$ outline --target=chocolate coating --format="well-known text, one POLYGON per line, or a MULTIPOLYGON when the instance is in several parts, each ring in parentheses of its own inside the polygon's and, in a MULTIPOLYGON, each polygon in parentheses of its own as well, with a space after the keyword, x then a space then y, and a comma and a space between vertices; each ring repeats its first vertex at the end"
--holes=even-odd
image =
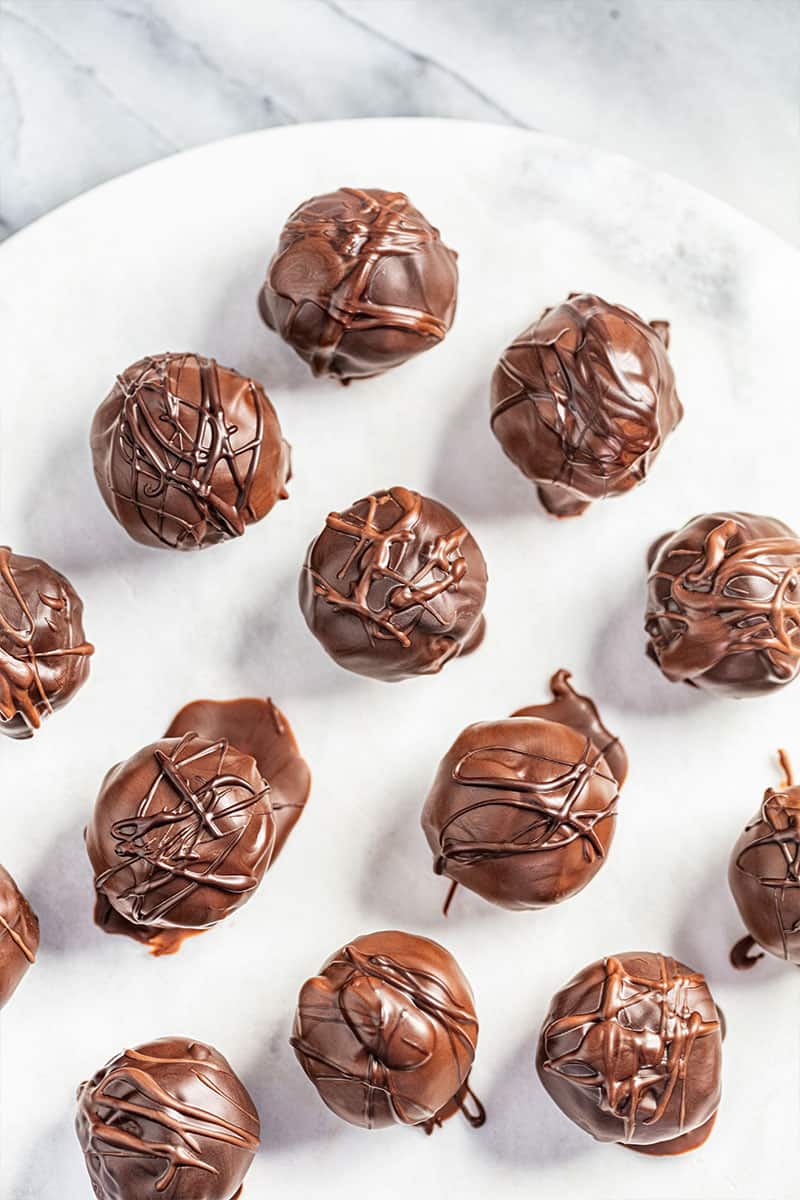
POLYGON ((69 581, 42 560, 15 554, 7 547, 0 547, 0 731, 16 739, 30 738, 40 727, 42 719, 67 703, 88 678, 90 657, 95 648, 85 640, 82 619, 83 605, 69 581))
POLYGON ((683 681, 719 694, 737 697, 763 694, 791 682, 800 670, 800 539, 786 524, 774 518, 739 512, 716 512, 695 517, 681 529, 660 539, 651 549, 649 557, 648 598, 644 624, 649 638, 647 652, 670 681, 683 681))
POLYGON ((287 498, 286 483, 290 476, 290 448, 282 437, 277 415, 258 382, 196 354, 164 354, 139 360, 122 373, 95 414, 91 432, 91 445, 96 479, 105 504, 133 539, 147 546, 184 550, 198 550, 243 534, 247 526, 265 516, 279 499, 287 498))
POLYGON ((9 1001, 28 969, 35 961, 39 943, 39 923, 28 902, 9 873, 0 865, 0 1010, 9 1001))
POLYGON ((703 975, 664 955, 638 951, 616 955, 588 965, 554 996, 539 1037, 536 1065, 541 1082, 553 1100, 569 1118, 599 1141, 615 1142, 657 1154, 679 1153, 701 1144, 708 1135, 720 1101, 722 1032, 719 1014, 703 975))
POLYGON ((344 382, 376 375, 438 344, 451 326, 455 312, 458 278, 455 253, 442 243, 439 233, 402 193, 371 189, 342 188, 335 192, 313 198, 300 205, 287 221, 258 299, 262 317, 310 366, 314 375, 332 376, 344 382))
POLYGON ((521 710, 511 718, 474 724, 463 730, 441 762, 422 812, 422 826, 434 857, 434 871, 474 891, 484 899, 509 909, 536 909, 558 903, 585 888, 603 864, 614 835, 619 788, 627 772, 627 759, 619 741, 604 728, 592 702, 572 691, 567 671, 558 671, 551 681, 553 703, 521 710))
POLYGON ((358 500, 342 513, 331 513, 322 532, 310 545, 300 578, 299 599, 307 624, 329 654, 338 664, 363 675, 390 681, 438 672, 448 660, 477 648, 484 635, 483 609, 487 578, 486 565, 478 545, 456 516, 444 505, 400 486, 358 500))
POLYGON ((166 732, 165 738, 179 737, 191 732, 211 741, 225 740, 244 754, 254 758, 260 774, 269 784, 269 794, 276 832, 274 848, 270 865, 274 863, 289 835, 302 814, 310 792, 311 776, 308 766, 302 756, 287 718, 270 699, 243 698, 226 701, 198 700, 185 705, 176 716, 166 732))
POLYGON ((223 738, 213 741, 189 733, 181 738, 166 738, 138 752, 106 774, 86 835, 87 850, 93 867, 98 898, 94 920, 109 933, 124 933, 148 944, 154 954, 174 954, 188 935, 211 928, 247 901, 255 891, 269 865, 275 840, 275 827, 268 787, 253 758, 230 746, 223 738))
POLYGON ((643 481, 670 432, 679 424, 683 414, 667 352, 668 324, 662 320, 648 325, 630 309, 608 303, 594 295, 573 293, 560 305, 548 309, 505 350, 495 370, 492 383, 491 426, 504 451, 525 476, 537 484, 540 501, 551 514, 561 517, 580 515, 592 501, 624 493, 643 481))
POLYGON ((78 1089, 76 1131, 97 1200, 236 1200, 241 1194, 240 1188, 260 1143, 260 1122, 253 1101, 226 1059, 214 1048, 195 1041, 175 1037, 160 1039, 118 1054, 78 1089))
POLYGON ((327 1106, 344 1120, 371 1130, 397 1124, 424 1125, 428 1132, 459 1109, 473 1125, 483 1124, 484 1112, 469 1090, 468 1079, 477 1044, 478 1026, 471 989, 458 964, 447 950, 431 940, 396 931, 361 936, 337 951, 301 989, 291 1040, 296 1056, 327 1106), (475 1111, 467 1109, 467 1099, 474 1101, 475 1111))

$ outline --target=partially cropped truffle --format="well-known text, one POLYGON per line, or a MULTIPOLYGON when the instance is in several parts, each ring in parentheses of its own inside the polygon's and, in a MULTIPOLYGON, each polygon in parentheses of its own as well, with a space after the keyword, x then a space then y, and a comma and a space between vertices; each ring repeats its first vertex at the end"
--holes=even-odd
POLYGON ((434 858, 434 871, 454 881, 444 911, 459 883, 491 902, 509 909, 535 909, 555 904, 581 891, 602 867, 615 832, 618 792, 627 775, 627 758, 619 741, 605 728, 592 701, 574 692, 568 671, 558 671, 551 681, 553 700, 547 704, 521 709, 510 718, 474 724, 463 730, 441 762, 423 810, 422 825, 434 858))
POLYGON ((468 1087, 477 1042, 478 1026, 471 988, 450 952, 431 940, 396 931, 360 936, 330 957, 315 977, 308 980, 301 988, 291 1041, 298 1061, 328 1107, 342 1119, 370 1130, 397 1124, 422 1126, 428 1133, 459 1110, 476 1127, 486 1119, 482 1107, 468 1087))
POLYGON ((751 953, 756 945, 776 956, 796 965, 800 965, 800 785, 795 784, 788 756, 780 751, 780 757, 784 770, 784 779, 779 789, 767 788, 758 811, 739 837, 731 854, 728 877, 731 890, 748 934, 733 947, 730 960, 737 969, 750 968, 764 955, 751 953))
POLYGON ((603 959, 583 969, 554 996, 540 1034, 536 1064, 541 1082, 558 1107, 573 1121, 600 1142, 614 1142, 652 1155, 672 1155, 699 1147, 710 1134, 720 1101, 723 1025, 704 976, 672 958, 651 952, 628 952, 603 959))
POLYGON ((95 414, 90 436, 96 480, 107 507, 134 540, 150 547, 184 550, 201 549, 243 534, 247 526, 263 518, 286 493, 286 484, 290 476, 290 448, 282 437, 277 415, 259 383, 205 357, 188 354, 161 354, 135 362, 122 373, 95 414))
POLYGON ((82 618, 83 604, 68 580, 42 560, 13 553, 8 547, 0 547, 0 731, 16 739, 31 738, 40 727, 42 718, 69 702, 88 677, 93 646, 85 640, 82 618))
POLYGON ((270 863, 277 832, 268 787, 253 758, 229 745, 223 737, 213 741, 188 732, 184 737, 166 738, 145 748, 110 770, 103 783, 86 834, 87 851, 94 871, 97 896, 95 921, 109 933, 122 933, 146 943, 155 955, 175 953, 187 936, 209 929, 245 903, 254 893, 270 863))
POLYGON ((553 516, 564 517, 581 515, 592 501, 627 492, 645 479, 665 440, 682 418, 683 410, 676 392, 673 371, 667 354, 668 324, 662 320, 647 324, 632 311, 589 294, 571 294, 567 301, 548 309, 505 350, 494 372, 491 401, 491 427, 508 457, 537 487, 541 503, 553 516))
POLYGON ((376 375, 438 344, 449 330, 455 313, 458 279, 455 253, 442 242, 439 233, 403 193, 372 189, 342 188, 335 192, 313 198, 300 205, 287 221, 258 299, 262 317, 309 365, 314 375, 335 377, 344 382, 376 375))
POLYGON ((39 943, 39 923, 28 902, 9 873, 0 865, 0 1010, 8 1003, 26 972, 35 961, 39 943))
POLYGON ((324 529, 310 545, 300 577, 299 599, 307 624, 329 654, 338 664, 358 673, 386 681, 438 672, 449 659, 471 652, 483 638, 485 621, 482 615, 487 581, 486 565, 478 545, 459 519, 445 506, 406 488, 394 487, 354 502, 345 512, 329 514, 324 529))
POLYGON ((97 1200, 236 1200, 260 1143, 260 1121, 253 1101, 226 1059, 213 1047, 188 1039, 173 1037, 160 1039, 118 1054, 78 1089, 76 1131, 97 1200))
POLYGON ((717 512, 695 517, 677 532, 663 536, 651 549, 649 556, 648 598, 644 624, 648 635, 647 654, 656 662, 668 680, 686 682, 703 689, 738 698, 766 693, 790 683, 800 671, 800 539, 786 524, 774 518, 739 512, 717 512))

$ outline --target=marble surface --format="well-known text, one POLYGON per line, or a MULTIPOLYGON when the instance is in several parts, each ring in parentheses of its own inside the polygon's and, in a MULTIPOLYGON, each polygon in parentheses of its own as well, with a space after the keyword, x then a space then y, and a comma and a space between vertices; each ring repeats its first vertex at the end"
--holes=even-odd
POLYGON ((332 118, 407 115, 449 116, 529 127, 627 155, 705 188, 796 243, 800 242, 800 4, 795 0, 438 0, 86 0, 0 0, 0 234, 8 234, 70 197, 133 167, 182 149, 245 130, 332 118))

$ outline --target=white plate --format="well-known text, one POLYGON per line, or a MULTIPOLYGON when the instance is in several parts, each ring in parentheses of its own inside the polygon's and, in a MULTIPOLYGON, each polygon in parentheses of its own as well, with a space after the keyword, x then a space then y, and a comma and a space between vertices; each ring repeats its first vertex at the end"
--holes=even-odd
POLYGON ((740 976, 727 965, 728 947, 742 932, 725 880, 729 848, 776 774, 774 751, 783 744, 800 760, 800 682, 775 697, 745 702, 717 701, 665 683, 642 653, 643 555, 651 539, 701 510, 727 506, 766 512, 800 526, 797 468, 799 257, 783 243, 707 196, 620 159, 515 129, 436 121, 387 120, 280 129, 241 137, 150 166, 79 199, 15 237, 0 250, 3 354, 2 541, 62 568, 85 599, 87 636, 98 645, 89 684, 31 743, 4 743, 1 856, 42 918, 42 955, 2 1018, 2 1164, 12 1200, 80 1200, 91 1192, 72 1127, 75 1085, 123 1047, 175 1032, 216 1043, 244 1077, 260 1108, 265 1142, 247 1182, 246 1197, 348 1198, 361 1186, 382 1197, 706 1197, 787 1197, 796 1190, 798 971, 773 959, 740 976), (310 804, 274 871, 242 912, 171 959, 152 960, 135 943, 101 934, 92 926, 92 884, 81 833, 106 767, 161 735, 175 711, 192 697, 270 693, 288 713, 315 776, 310 804), (549 912, 510 915, 461 893, 447 922, 439 915, 443 894, 417 821, 437 760, 463 725, 545 699, 550 672, 569 666, 631 753, 614 848, 605 869, 582 895, 549 912), (672 354, 686 415, 644 487, 564 525, 543 517, 531 488, 504 458, 487 428, 487 386, 498 352, 546 305, 585 288, 672 323, 672 354), (169 349, 207 353, 264 381, 295 451, 291 499, 235 543, 193 556, 150 551, 131 543, 104 510, 92 478, 86 439, 92 414, 119 369, 142 355, 169 349), (658 1160, 595 1144, 562 1116, 540 1088, 532 1067, 534 1041, 551 993, 586 962, 623 949, 665 950, 705 971, 728 1020, 723 1105, 707 1147, 685 1158, 658 1160), (389 926, 434 936, 456 953, 474 987, 482 1029, 473 1081, 490 1114, 481 1132, 455 1120, 430 1140, 410 1129, 367 1134, 336 1120, 300 1072, 287 1041, 298 986, 351 936, 389 926), (378 380, 345 388, 319 381, 256 317, 255 295, 284 219, 300 199, 345 184, 405 189, 461 255, 457 322, 442 346, 378 380), (294 588, 304 549, 330 509, 397 482, 443 499, 468 522, 489 560, 488 636, 480 652, 436 676, 390 686, 349 675, 329 661, 304 626, 294 588))

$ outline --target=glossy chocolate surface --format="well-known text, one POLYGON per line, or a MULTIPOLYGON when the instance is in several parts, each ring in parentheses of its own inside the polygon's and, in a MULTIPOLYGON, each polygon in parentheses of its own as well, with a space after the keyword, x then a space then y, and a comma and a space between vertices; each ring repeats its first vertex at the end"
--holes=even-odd
POLYGON ((0 1010, 8 1002, 31 965, 35 962, 39 943, 39 922, 28 902, 9 873, 0 865, 0 1010))
POLYGON ((97 1200, 238 1200, 243 1180, 260 1145, 260 1120, 249 1094, 225 1058, 210 1045, 172 1036, 121 1052, 78 1089, 76 1131, 97 1200))
POLYGON ((0 731, 16 739, 31 738, 40 727, 42 719, 67 703, 88 678, 93 646, 85 640, 82 618, 83 605, 69 581, 42 560, 15 554, 7 547, 0 547, 0 731))
POLYGON ((307 624, 329 654, 338 664, 363 675, 390 681, 439 671, 448 660, 477 648, 484 635, 483 609, 487 579, 486 563, 476 541, 446 506, 403 487, 394 487, 357 501, 342 513, 331 513, 322 532, 310 545, 300 577, 299 599, 307 624))
POLYGON ((707 690, 736 698, 766 693, 792 682, 800 670, 800 539, 787 525, 776 519, 748 513, 722 511, 695 517, 677 532, 662 537, 650 550, 647 606, 644 623, 649 640, 646 651, 669 680, 686 682, 707 690))
POLYGON ((451 326, 455 312, 458 276, 455 253, 442 243, 439 233, 402 193, 371 189, 342 188, 335 192, 313 198, 300 205, 287 221, 258 299, 262 317, 309 365, 316 376, 331 376, 344 382, 374 376, 438 344, 451 326))
POLYGON ((628 952, 601 960, 583 969, 554 996, 540 1034, 536 1066, 543 1086, 562 1111, 595 1139, 666 1155, 693 1148, 708 1136, 721 1096, 722 1029, 719 1014, 703 975, 664 955, 647 952, 628 952))
POLYGON ((277 415, 259 383, 199 354, 162 354, 137 361, 122 373, 95 414, 90 436, 96 479, 105 504, 134 540, 152 547, 185 550, 201 549, 243 534, 248 525, 263 518, 279 499, 287 498, 286 483, 290 476, 290 448, 282 437, 277 415))
POLYGON ((484 1122, 484 1112, 469 1090, 468 1079, 477 1046, 478 1026, 471 989, 453 955, 431 940, 396 931, 387 931, 360 937, 338 950, 301 989, 291 1041, 299 1062, 327 1106, 345 1121, 371 1130, 397 1124, 421 1125, 429 1131, 459 1110, 476 1126, 484 1122))
POLYGON ((670 432, 679 424, 683 414, 667 352, 668 324, 660 320, 648 325, 632 311, 589 294, 571 294, 568 300, 546 311, 511 344, 502 355, 492 378, 491 427, 508 457, 537 486, 540 500, 549 513, 561 517, 580 515, 592 501, 626 492, 643 481, 670 432))

